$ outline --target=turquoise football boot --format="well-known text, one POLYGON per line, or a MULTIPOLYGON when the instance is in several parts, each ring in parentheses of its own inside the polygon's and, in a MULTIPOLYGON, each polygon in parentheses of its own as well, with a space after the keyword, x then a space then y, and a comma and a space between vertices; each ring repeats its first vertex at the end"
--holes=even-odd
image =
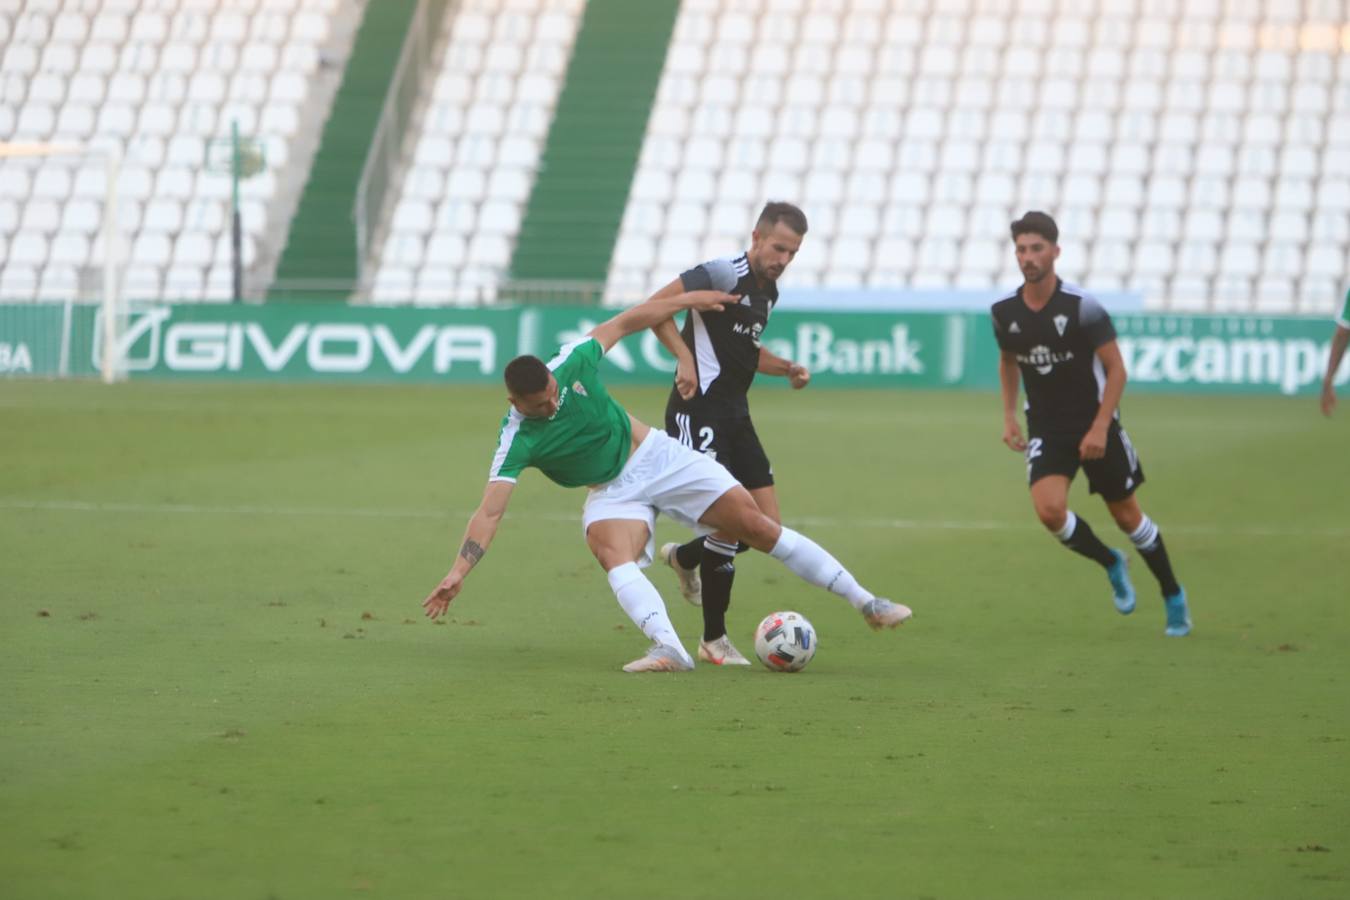
POLYGON ((1106 570, 1112 587, 1115 607, 1120 614, 1127 615, 1134 611, 1136 603, 1136 595, 1128 574, 1128 557, 1121 551, 1114 549, 1110 550, 1116 561, 1106 570))
POLYGON ((1188 609, 1186 592, 1183 587, 1176 594, 1165 597, 1166 621, 1165 635, 1173 637, 1185 636, 1190 633, 1192 625, 1188 609))

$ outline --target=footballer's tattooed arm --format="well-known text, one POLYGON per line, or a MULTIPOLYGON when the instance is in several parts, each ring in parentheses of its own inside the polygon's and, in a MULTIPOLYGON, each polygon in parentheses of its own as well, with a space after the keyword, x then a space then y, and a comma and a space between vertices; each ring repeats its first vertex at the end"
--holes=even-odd
POLYGON ((492 481, 486 486, 482 501, 467 525, 461 547, 450 570, 440 583, 423 602, 425 613, 430 618, 435 619, 445 613, 449 605, 461 591, 466 577, 481 559, 490 545, 505 513, 514 484, 510 481, 492 481))
POLYGON ((460 557, 468 561, 470 567, 475 566, 481 559, 486 552, 485 548, 473 539, 466 539, 459 552, 460 557))

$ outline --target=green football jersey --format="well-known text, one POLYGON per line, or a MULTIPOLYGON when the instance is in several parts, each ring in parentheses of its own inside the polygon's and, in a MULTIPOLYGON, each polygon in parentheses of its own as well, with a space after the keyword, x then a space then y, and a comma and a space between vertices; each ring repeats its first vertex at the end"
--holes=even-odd
POLYGON ((1339 315, 1336 320, 1339 326, 1350 329, 1350 289, 1347 289, 1344 305, 1339 315))
POLYGON ((523 417, 512 405, 502 422, 497 451, 491 465, 489 480, 515 482, 524 468, 533 466, 560 486, 573 487, 605 483, 618 476, 629 456, 631 447, 631 421, 625 409, 609 396, 599 377, 598 366, 604 352, 599 342, 590 337, 564 345, 547 365, 558 382, 559 410, 549 419, 523 417))

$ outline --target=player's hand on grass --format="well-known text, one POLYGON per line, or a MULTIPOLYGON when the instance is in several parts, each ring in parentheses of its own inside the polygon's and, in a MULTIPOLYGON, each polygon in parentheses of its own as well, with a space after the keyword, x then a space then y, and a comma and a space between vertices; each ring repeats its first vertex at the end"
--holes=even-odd
POLYGON ((1015 420, 1006 421, 1002 438, 1003 442, 1011 449, 1017 452, 1025 452, 1027 445, 1019 423, 1015 420))
POLYGON ((788 373, 788 377, 791 387, 794 389, 800 390, 808 385, 811 377, 808 369, 804 366, 794 363, 789 368, 788 373))
POLYGON ((464 578, 463 574, 451 571, 438 586, 422 603, 427 617, 434 620, 444 614, 452 600, 456 597, 461 590, 464 578))
POLYGON ((1107 426, 1093 425, 1081 441, 1079 450, 1081 460, 1094 460, 1104 458, 1107 440, 1107 426))
POLYGON ((680 360, 677 364, 675 379, 675 385, 681 398, 687 400, 693 398, 697 390, 698 385, 693 363, 680 360))
POLYGON ((1329 418, 1332 414, 1337 402, 1334 388, 1334 384, 1329 381, 1324 381, 1322 388, 1320 403, 1322 413, 1329 418))

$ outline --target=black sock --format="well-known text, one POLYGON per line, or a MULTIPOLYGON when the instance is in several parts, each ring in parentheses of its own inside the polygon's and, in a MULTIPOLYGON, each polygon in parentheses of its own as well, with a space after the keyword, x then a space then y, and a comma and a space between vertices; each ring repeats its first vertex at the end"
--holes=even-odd
POLYGON ((678 547, 675 553, 676 560, 683 569, 690 570, 698 567, 703 555, 703 546, 704 538, 698 537, 678 547))
POLYGON ((1130 537, 1159 583, 1165 597, 1177 595, 1181 589, 1175 577, 1166 548, 1159 530, 1149 517, 1145 516, 1140 525, 1130 537))
POLYGON ((730 605, 730 596, 735 574, 735 550, 733 546, 709 537, 705 539, 704 553, 700 565, 700 574, 702 581, 702 607, 704 623, 704 640, 711 641, 726 635, 725 617, 730 605))
POLYGON ((1104 567, 1108 568, 1116 562, 1116 558, 1109 548, 1098 539, 1087 521, 1070 511, 1064 528, 1056 535, 1064 545, 1075 552, 1092 560, 1104 567))

